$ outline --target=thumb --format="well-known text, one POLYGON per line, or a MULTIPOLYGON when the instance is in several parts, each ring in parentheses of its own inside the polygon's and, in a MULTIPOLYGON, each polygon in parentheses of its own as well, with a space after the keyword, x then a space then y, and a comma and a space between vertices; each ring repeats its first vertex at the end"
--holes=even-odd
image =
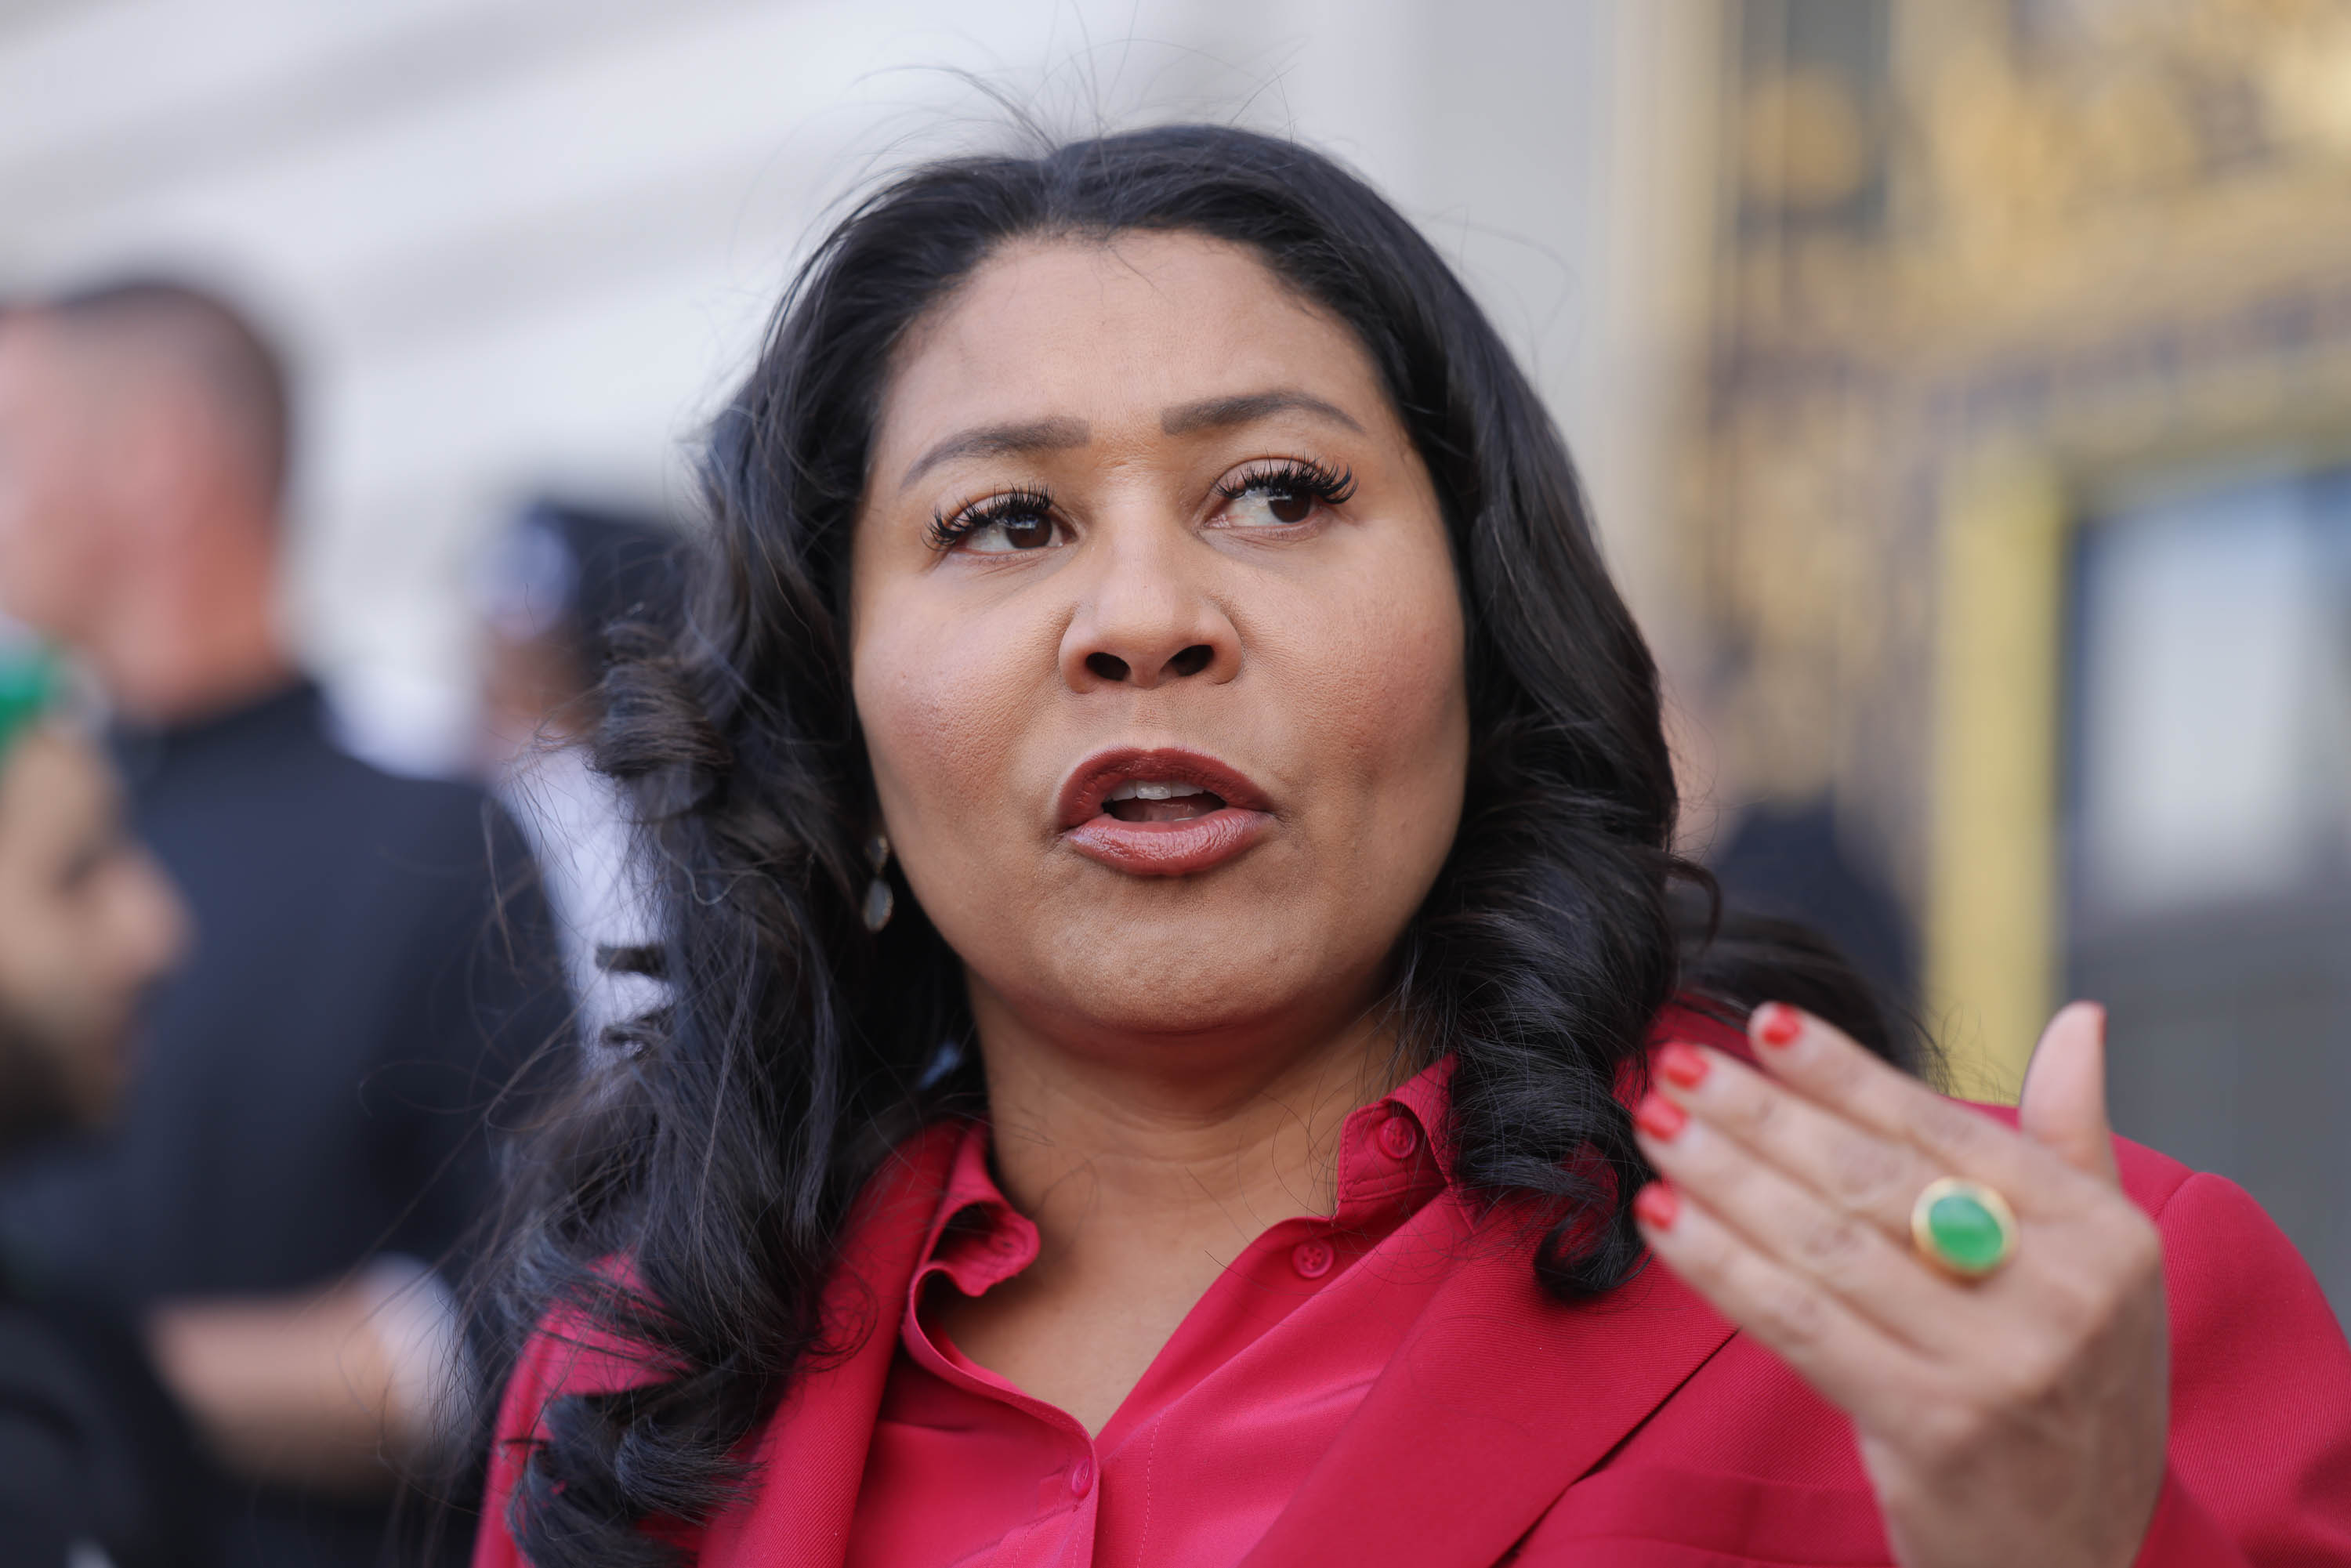
POLYGON ((2028 1068, 2020 1107, 2020 1125, 2025 1133, 2075 1167, 2116 1184, 2119 1180, 2105 1108, 2105 1009, 2095 1002, 2075 1001, 2060 1009, 2045 1028, 2028 1068))

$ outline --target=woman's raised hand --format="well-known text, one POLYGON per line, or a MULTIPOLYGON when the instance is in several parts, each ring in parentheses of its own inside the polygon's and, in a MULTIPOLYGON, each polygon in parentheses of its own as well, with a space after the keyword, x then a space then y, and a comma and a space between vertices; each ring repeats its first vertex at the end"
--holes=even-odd
POLYGON ((1671 1045, 1657 1056, 1656 1090, 1635 1113, 1644 1150, 1665 1178, 1635 1199, 1642 1231, 1659 1260, 1853 1418, 1896 1555, 1908 1568, 2128 1568, 2148 1527, 2165 1476, 2168 1354, 2159 1239, 2153 1223, 2121 1193, 2104 1106, 2103 1010, 2079 1002, 2057 1013, 2035 1051, 2015 1130, 1943 1098, 1882 1062, 1823 1021, 1779 1005, 1759 1009, 1750 1024, 1763 1072, 1718 1052, 1671 1045), (1932 1264, 1913 1245, 1912 1215, 1923 1189, 1945 1176, 1980 1183, 2005 1197, 2016 1221, 2012 1256, 1991 1273, 1967 1281, 1932 1264))

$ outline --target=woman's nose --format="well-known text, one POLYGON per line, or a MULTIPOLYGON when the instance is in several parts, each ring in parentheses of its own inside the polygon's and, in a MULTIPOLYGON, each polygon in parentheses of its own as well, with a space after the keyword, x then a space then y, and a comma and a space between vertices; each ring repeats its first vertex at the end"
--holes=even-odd
POLYGON ((1083 585, 1083 594, 1061 642, 1061 664, 1064 681, 1073 691, 1120 685, 1146 689, 1181 679, 1228 680, 1239 670, 1239 635, 1221 605, 1185 571, 1183 545, 1160 543, 1118 550, 1083 585))

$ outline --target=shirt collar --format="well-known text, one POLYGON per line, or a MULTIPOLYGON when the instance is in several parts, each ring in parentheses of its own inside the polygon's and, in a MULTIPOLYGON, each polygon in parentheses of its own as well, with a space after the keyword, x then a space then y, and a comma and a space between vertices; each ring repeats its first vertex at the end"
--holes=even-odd
POLYGON ((914 1286, 918 1298, 925 1279, 935 1270, 945 1272, 962 1294, 974 1297, 1025 1269, 1036 1258, 1040 1238, 1033 1223, 1012 1207, 995 1181, 987 1162, 991 1131, 984 1121, 968 1122, 957 1142, 940 1201, 925 1240, 914 1286))
POLYGON ((1374 1228, 1397 1221, 1449 1183, 1452 1175, 1444 1134, 1453 1060, 1448 1054, 1377 1101, 1351 1113, 1343 1126, 1337 1176, 1337 1206, 1332 1218, 1344 1228, 1374 1228))
MULTIPOLYGON (((1374 1229, 1392 1225, 1441 1190, 1451 1180, 1450 1159, 1442 1139, 1453 1058, 1447 1056, 1380 1099, 1350 1113, 1343 1125, 1337 1171, 1337 1205, 1331 1222, 1347 1229, 1374 1229)), ((914 1291, 931 1272, 944 1272, 965 1295, 976 1296, 1025 1269, 1036 1257, 1040 1239, 1034 1224, 1011 1207, 989 1170, 990 1130, 985 1122, 974 1121, 964 1126, 953 1155, 942 1195, 925 1241, 914 1291)))

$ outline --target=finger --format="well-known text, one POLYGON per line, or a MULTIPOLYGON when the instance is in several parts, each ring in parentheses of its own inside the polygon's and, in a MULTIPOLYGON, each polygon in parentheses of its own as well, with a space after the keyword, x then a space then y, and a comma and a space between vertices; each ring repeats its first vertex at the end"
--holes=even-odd
POLYGON ((1898 1247, 1872 1219, 1836 1206, 1704 1119, 1682 1113, 1676 1103, 1654 1095, 1636 1111, 1636 1134, 1644 1153, 1681 1196, 1701 1205, 1752 1249, 1791 1274, 1828 1293, 1890 1338, 1932 1358, 1947 1346, 1914 1337, 1923 1325, 1940 1324, 1972 1304, 1958 1300, 1953 1287, 1928 1271, 1906 1244, 1898 1247))
POLYGON ((2074 1315, 2084 1273, 2105 1259, 2127 1267, 2126 1245, 2138 1225, 2137 1212, 2118 1191, 2086 1183, 2102 1200, 2056 1214, 2028 1204, 2017 1259, 1992 1279, 1956 1284, 1917 1259, 1911 1218, 1919 1193, 1947 1171, 1912 1146, 1833 1113, 1729 1057, 1676 1043, 1658 1051, 1656 1098, 1689 1111, 1688 1131, 1667 1130, 1648 1101, 1635 1113, 1647 1157, 1763 1249, 1814 1277, 1929 1361, 1965 1361, 1983 1336, 2011 1344, 2074 1315), (1923 1285, 1887 1275, 1820 1215, 1822 1210, 1867 1225, 1923 1285), (1734 1144, 1755 1157, 1752 1168, 1713 1155, 1705 1171, 1686 1163, 1708 1155, 1709 1141, 1734 1144), (1793 1185, 1793 1197, 1771 1181, 1793 1185))
POLYGON ((1982 1181, 2002 1193, 2020 1213, 2070 1214, 2104 1200, 2112 1189, 2086 1176, 2041 1144, 1942 1096, 1870 1054, 1826 1022, 1782 1003, 1766 1003, 1750 1019, 1759 1061, 1772 1076, 1823 1108, 1914 1146, 1943 1172, 1982 1181))
POLYGON ((2020 1105, 2020 1125, 2024 1132, 2074 1167, 2116 1186, 2120 1183, 2107 1114, 2105 1082, 2105 1009, 2095 1003, 2076 1001, 2059 1010, 2044 1030, 2029 1066, 2020 1105))
POLYGON ((1833 1113, 1728 1056, 1681 1044, 1670 1044, 1658 1052, 1655 1078, 1659 1092, 1837 1208, 1862 1218, 1907 1249, 1910 1237, 1911 1212, 1919 1192, 1948 1172, 1908 1142, 1833 1113))
POLYGON ((1898 1429, 1906 1409, 1915 1410, 1928 1376, 1918 1358, 1829 1295, 1759 1252, 1695 1198, 1656 1182, 1640 1193, 1634 1207, 1640 1231, 1656 1256, 1725 1317, 1775 1353, 1823 1396, 1871 1430, 1898 1429))

